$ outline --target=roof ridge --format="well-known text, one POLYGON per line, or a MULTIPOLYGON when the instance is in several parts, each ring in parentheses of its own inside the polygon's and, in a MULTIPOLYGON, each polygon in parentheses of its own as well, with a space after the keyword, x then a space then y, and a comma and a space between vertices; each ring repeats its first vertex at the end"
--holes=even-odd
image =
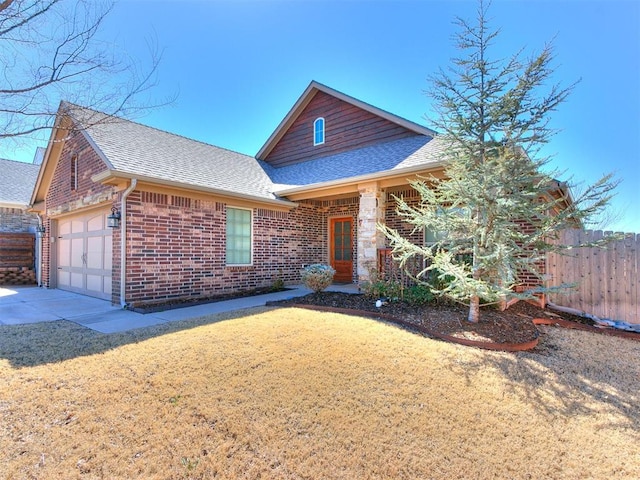
POLYGON ((223 147, 210 143, 165 130, 137 121, 132 120, 103 112, 79 105, 64 101, 64 103, 80 109, 100 114, 115 120, 126 122, 146 128, 165 134, 180 138, 203 145, 230 152, 236 154, 255 159, 255 157, 226 147, 223 147))
POLYGON ((311 84, 318 85, 324 89, 336 92, 343 96, 352 99, 356 103, 364 104, 371 108, 371 109, 376 110, 383 112, 388 115, 405 121, 412 124, 421 129, 429 130, 433 137, 438 136, 438 132, 431 128, 409 119, 405 117, 392 112, 386 109, 376 106, 371 103, 353 96, 342 91, 326 85, 318 81, 312 80, 311 84))

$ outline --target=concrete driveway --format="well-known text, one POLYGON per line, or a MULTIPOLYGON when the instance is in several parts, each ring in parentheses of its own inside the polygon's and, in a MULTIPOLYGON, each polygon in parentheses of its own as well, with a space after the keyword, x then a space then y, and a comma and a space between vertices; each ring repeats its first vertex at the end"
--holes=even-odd
MULTIPOLYGON (((35 287, 0 287, 0 325, 12 325, 64 320, 71 321, 103 333, 115 333, 170 322, 265 305, 267 301, 281 300, 308 294, 311 291, 302 286, 296 286, 286 291, 248 297, 146 314, 137 313, 114 306, 110 302, 61 290, 35 287)), ((357 293, 357 287, 353 285, 333 285, 328 290, 357 293)))

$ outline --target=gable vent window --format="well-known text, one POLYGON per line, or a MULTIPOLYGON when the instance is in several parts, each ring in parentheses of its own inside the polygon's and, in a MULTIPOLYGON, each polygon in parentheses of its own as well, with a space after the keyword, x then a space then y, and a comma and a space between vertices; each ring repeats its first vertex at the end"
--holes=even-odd
POLYGON ((71 173, 70 178, 71 190, 77 190, 78 188, 78 157, 77 155, 73 155, 71 159, 71 173))
POLYGON ((317 145, 324 144, 325 140, 325 122, 324 118, 320 117, 314 121, 314 146, 317 145))

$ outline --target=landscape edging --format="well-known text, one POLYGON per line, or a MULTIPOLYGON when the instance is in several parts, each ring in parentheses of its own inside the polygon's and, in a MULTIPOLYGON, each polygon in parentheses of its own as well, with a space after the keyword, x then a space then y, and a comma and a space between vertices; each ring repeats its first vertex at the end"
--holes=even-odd
MULTIPOLYGON (((505 343, 485 342, 467 339, 434 332, 425 327, 398 318, 392 315, 376 312, 336 307, 331 307, 303 304, 293 304, 292 307, 301 308, 312 310, 363 316, 385 320, 418 331, 431 337, 463 345, 496 351, 515 352, 531 350, 537 346, 539 341, 538 334, 532 340, 521 343, 505 343)), ((588 332, 605 334, 640 341, 640 335, 630 332, 599 328, 562 319, 532 318, 533 325, 547 325, 579 330, 588 332)))

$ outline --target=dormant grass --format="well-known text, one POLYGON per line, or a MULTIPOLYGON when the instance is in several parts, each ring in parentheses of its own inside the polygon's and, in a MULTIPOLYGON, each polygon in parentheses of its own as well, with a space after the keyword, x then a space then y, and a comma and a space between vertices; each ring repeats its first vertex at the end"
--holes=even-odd
POLYGON ((115 335, 102 335, 67 322, 0 328, 0 477, 10 479, 97 478, 192 479, 226 478, 269 479, 470 479, 503 478, 526 479, 640 478, 640 343, 587 333, 545 328, 539 352, 512 354, 483 351, 428 339, 375 320, 289 308, 262 309, 115 335))

